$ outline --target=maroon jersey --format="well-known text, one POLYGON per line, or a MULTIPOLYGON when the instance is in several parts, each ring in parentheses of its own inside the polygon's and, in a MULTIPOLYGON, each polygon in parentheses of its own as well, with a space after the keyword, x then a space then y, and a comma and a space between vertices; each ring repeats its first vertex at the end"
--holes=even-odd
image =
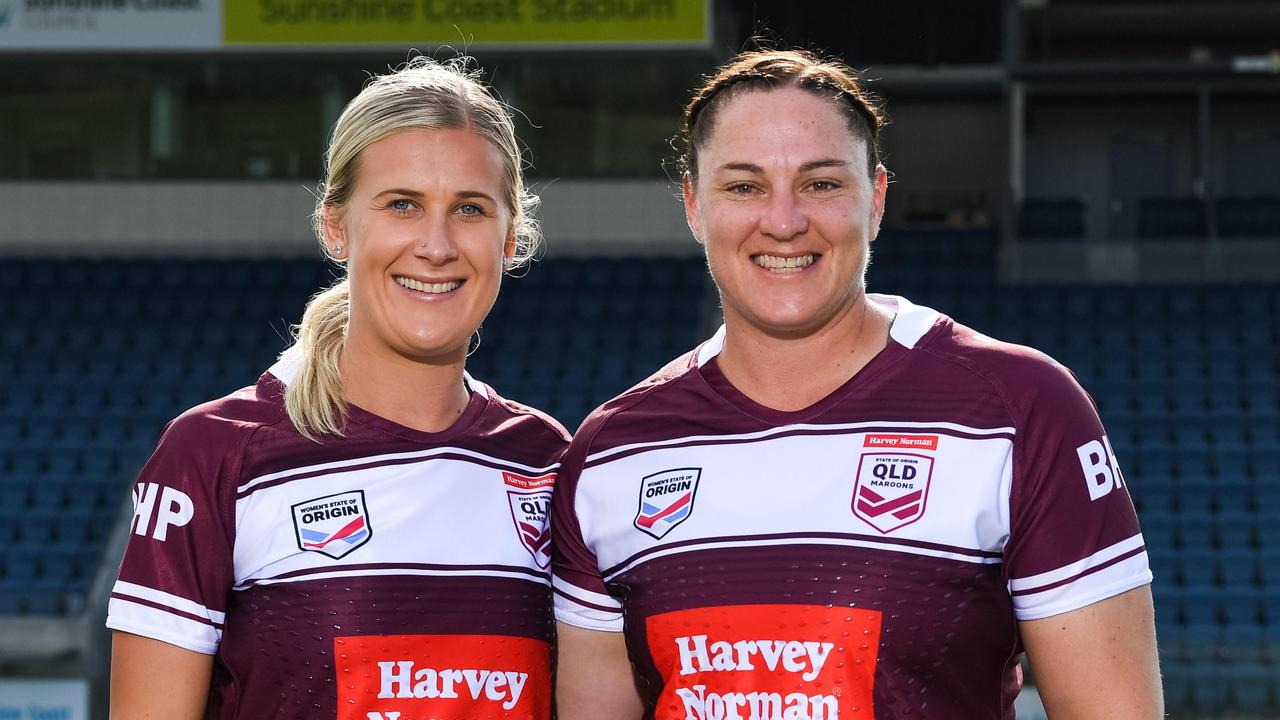
POLYGON ((560 456, 569 440, 564 430, 545 415, 503 399, 468 377, 471 400, 456 424, 439 434, 413 431, 352 406, 346 437, 319 445, 298 434, 283 408, 283 391, 297 364, 282 360, 250 388, 193 409, 171 423, 136 484, 131 537, 109 606, 107 626, 216 656, 208 718, 333 718, 355 720, 517 718, 539 720, 550 718, 550 597, 548 507, 560 456))
POLYGON ((796 718, 1011 718, 1020 683, 1018 621, 1061 614, 1147 583, 1152 579, 1132 503, 1094 407, 1067 370, 1037 351, 992 340, 901 298, 868 296, 896 313, 887 347, 842 387, 805 410, 784 413, 760 406, 734 388, 716 366, 724 332, 588 416, 566 455, 553 508, 555 609, 558 620, 583 628, 624 632, 631 659, 648 687, 648 717, 669 720, 796 718))

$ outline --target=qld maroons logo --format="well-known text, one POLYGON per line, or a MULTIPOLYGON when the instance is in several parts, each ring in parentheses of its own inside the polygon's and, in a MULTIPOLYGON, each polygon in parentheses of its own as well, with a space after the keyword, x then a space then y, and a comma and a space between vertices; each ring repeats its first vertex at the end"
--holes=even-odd
POLYGON ((544 569, 550 565, 550 535, 548 516, 556 474, 549 474, 537 477, 527 477, 508 472, 503 472, 504 483, 511 488, 507 492, 511 513, 519 541, 531 553, 537 566, 544 569))
POLYGON ((357 490, 309 500, 292 506, 292 514, 298 546, 301 550, 321 553, 335 559, 341 558, 367 542, 371 537, 372 531, 363 490, 357 490))
POLYGON ((635 527, 659 540, 681 523, 688 519, 691 514, 702 468, 680 468, 667 470, 644 477, 640 486, 639 508, 634 521, 635 527))
MULTIPOLYGON (((884 535, 919 520, 926 510, 934 458, 924 453, 882 450, 862 453, 859 461, 852 505, 853 514, 884 535)), ((896 448, 914 447, 923 450, 937 450, 937 436, 868 435, 863 447, 896 448)))

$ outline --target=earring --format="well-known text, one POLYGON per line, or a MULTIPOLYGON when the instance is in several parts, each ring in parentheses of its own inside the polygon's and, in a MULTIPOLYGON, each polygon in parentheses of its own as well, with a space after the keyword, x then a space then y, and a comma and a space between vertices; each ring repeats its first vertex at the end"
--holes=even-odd
POLYGON ((338 254, 343 251, 343 247, 341 244, 333 246, 332 251, 333 254, 338 254))

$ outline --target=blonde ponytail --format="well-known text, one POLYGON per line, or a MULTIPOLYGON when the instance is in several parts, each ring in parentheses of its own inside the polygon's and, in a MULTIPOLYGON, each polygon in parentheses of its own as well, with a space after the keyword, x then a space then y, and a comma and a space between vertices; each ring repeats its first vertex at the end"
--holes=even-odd
POLYGON ((349 280, 345 278, 312 297, 306 307, 301 323, 295 327, 295 348, 301 351, 301 365, 296 375, 285 390, 285 406, 290 419, 300 433, 315 442, 321 442, 324 436, 344 437, 348 411, 343 397, 339 362, 345 342, 349 313, 350 290, 349 280))

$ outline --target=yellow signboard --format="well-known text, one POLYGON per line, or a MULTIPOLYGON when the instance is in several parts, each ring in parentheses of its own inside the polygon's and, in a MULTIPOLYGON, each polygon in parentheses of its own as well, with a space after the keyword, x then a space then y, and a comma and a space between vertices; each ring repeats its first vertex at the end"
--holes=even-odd
POLYGON ((449 45, 457 47, 505 46, 563 48, 601 46, 706 46, 709 42, 709 0, 223 0, 224 44, 228 46, 421 46, 449 45))

